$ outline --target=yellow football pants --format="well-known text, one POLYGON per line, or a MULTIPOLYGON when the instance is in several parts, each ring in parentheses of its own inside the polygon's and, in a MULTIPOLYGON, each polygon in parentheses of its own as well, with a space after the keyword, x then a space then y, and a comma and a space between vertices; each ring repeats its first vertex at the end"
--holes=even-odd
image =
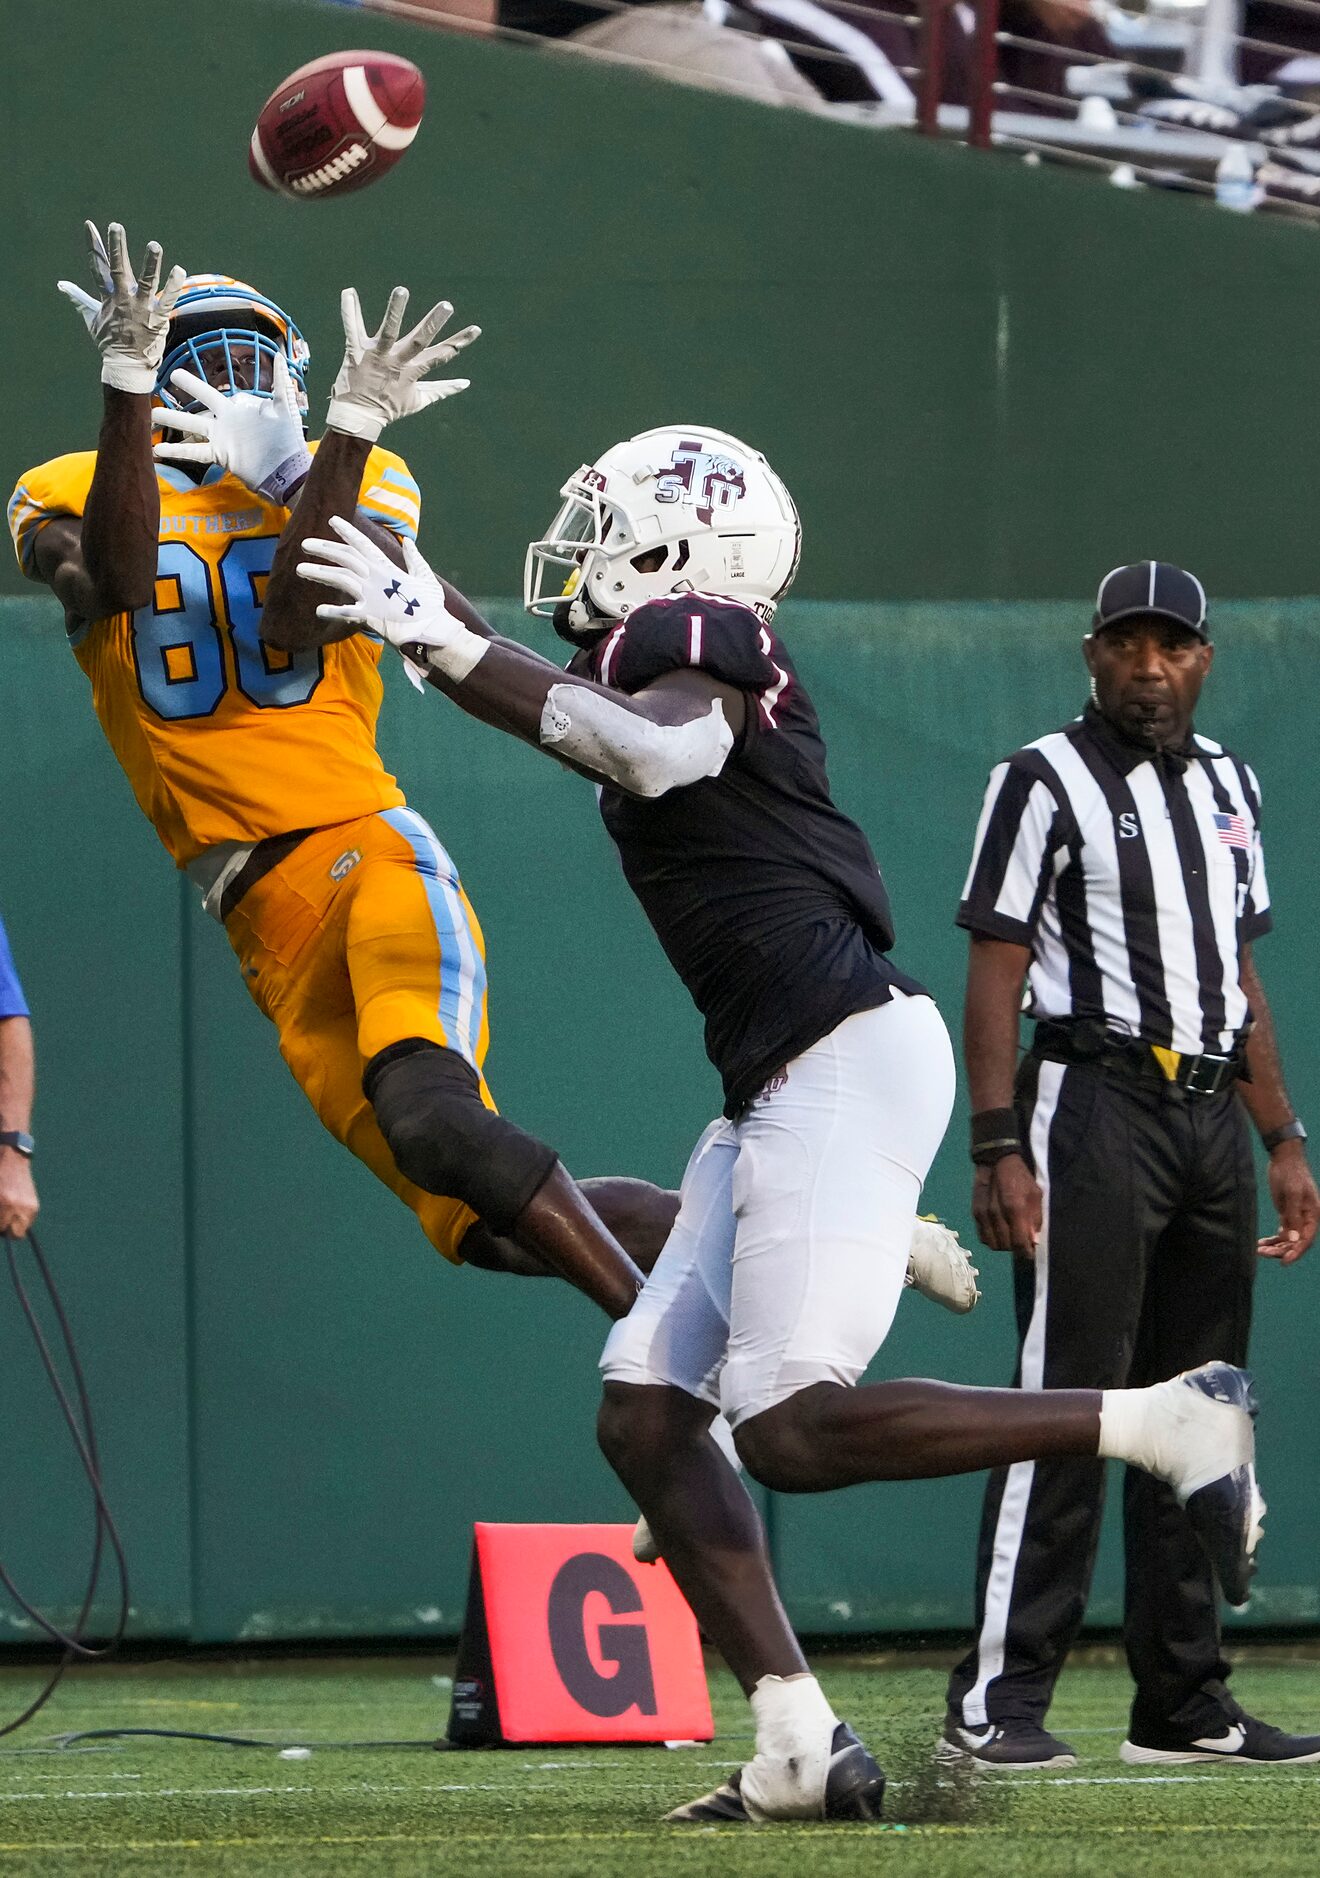
POLYGON ((361 1087, 365 1066, 379 1051, 405 1038, 422 1037, 462 1054, 478 1073, 483 1102, 496 1107, 481 1072, 488 1044, 484 940, 449 856, 421 816, 405 807, 314 831, 245 894, 224 923, 252 998, 278 1029, 282 1055, 325 1127, 413 1210, 435 1249, 457 1263, 459 1242, 476 1215, 460 1201, 427 1193, 402 1177, 361 1087))

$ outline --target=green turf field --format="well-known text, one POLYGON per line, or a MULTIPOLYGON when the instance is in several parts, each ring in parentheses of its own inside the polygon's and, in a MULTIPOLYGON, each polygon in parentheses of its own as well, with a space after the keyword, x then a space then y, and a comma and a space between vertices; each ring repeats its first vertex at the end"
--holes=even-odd
MULTIPOLYGON (((875 1870, 956 1878, 1198 1878, 1198 1873, 1314 1874, 1320 1871, 1320 1768, 1258 1773, 1191 1766, 1146 1774, 1118 1762, 1128 1683, 1112 1653, 1093 1654, 1064 1678, 1053 1719, 1082 1755, 1076 1771, 983 1779, 970 1788, 940 1784, 930 1771, 929 1748, 942 1704, 943 1672, 937 1657, 823 1658, 820 1671, 837 1709, 864 1733, 891 1773, 893 1826, 671 1829, 657 1823, 666 1808, 711 1786, 749 1751, 748 1713, 727 1676, 713 1676, 718 1735, 713 1745, 681 1750, 555 1749, 469 1753, 322 1747, 306 1760, 279 1759, 278 1744, 433 1737, 447 1714, 446 1663, 426 1658, 131 1665, 77 1674, 33 1727, 0 1745, 0 1871, 39 1878, 174 1878, 175 1874, 359 1878, 468 1871, 486 1878, 572 1878, 629 1872, 647 1878, 713 1872, 769 1878, 810 1872, 812 1878, 875 1870), (256 1733, 273 1741, 270 1750, 148 1740, 54 1748, 56 1732, 117 1726, 256 1733)), ((1279 1724, 1308 1729, 1320 1722, 1320 1666, 1313 1653, 1269 1648, 1246 1656, 1236 1681, 1240 1700, 1279 1724)), ((0 1698, 11 1713, 34 1684, 30 1672, 0 1671, 0 1698)))

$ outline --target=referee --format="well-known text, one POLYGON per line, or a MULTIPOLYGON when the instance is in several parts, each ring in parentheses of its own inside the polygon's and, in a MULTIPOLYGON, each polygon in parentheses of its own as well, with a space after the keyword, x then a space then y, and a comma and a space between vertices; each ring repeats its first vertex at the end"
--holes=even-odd
MULTIPOLYGON (((1192 715, 1213 657, 1200 581, 1168 563, 1117 567, 1100 585, 1092 631, 1082 644, 1093 696, 1082 717, 1020 750, 991 774, 958 921, 971 934, 963 1043, 972 1102, 973 1213, 984 1244, 1013 1253, 1022 1389, 1141 1386, 1215 1358, 1245 1363, 1256 1254, 1293 1264, 1312 1243, 1320 1204, 1250 948, 1272 926, 1261 844, 1259 783, 1245 762, 1192 729, 1192 715), (1280 1230, 1257 1246, 1255 1186, 1247 1116, 1261 1133, 1280 1230), (1018 1068, 1019 1011, 1035 1018, 1033 1042, 1018 1068)), ((951 1675, 944 1751, 1005 1768, 1073 1766, 1073 1749, 1043 1728, 1056 1678, 1083 1617, 1101 1519, 1104 1464, 1096 1459, 1023 1462, 991 1475, 983 1512, 976 1581, 977 1642, 951 1675)), ((1246 1764, 1320 1761, 1320 1736, 1293 1737, 1246 1714, 1227 1691, 1214 1574, 1170 1490, 1130 1468, 1125 1479, 1125 1648, 1136 1691, 1122 1757, 1130 1763, 1223 1760, 1246 1764)))

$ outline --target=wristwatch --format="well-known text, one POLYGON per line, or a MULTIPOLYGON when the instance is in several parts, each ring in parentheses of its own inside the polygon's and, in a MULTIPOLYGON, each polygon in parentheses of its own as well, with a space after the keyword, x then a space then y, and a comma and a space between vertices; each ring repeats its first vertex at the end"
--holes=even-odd
POLYGON ((0 1131, 0 1147, 10 1147, 24 1157, 29 1159, 33 1156, 35 1145, 33 1136, 29 1133, 19 1130, 0 1131))
POLYGON ((1304 1123, 1295 1118, 1261 1136, 1262 1145, 1267 1153, 1272 1153, 1275 1148, 1290 1140, 1299 1140, 1304 1141, 1308 1138, 1304 1123))

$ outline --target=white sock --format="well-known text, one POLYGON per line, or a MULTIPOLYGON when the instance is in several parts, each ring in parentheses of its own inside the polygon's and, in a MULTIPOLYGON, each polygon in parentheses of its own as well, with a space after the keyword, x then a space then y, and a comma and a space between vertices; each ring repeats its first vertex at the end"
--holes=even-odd
POLYGON ((1113 1458, 1150 1469, 1153 1458, 1148 1428, 1149 1403, 1154 1391, 1150 1388, 1107 1389, 1101 1393, 1099 1456, 1113 1458))
POLYGON ((784 1761, 800 1755, 805 1747, 816 1744, 824 1729, 828 1740, 838 1722, 816 1678, 807 1672, 785 1678, 769 1675, 760 1678, 749 1698, 756 1724, 757 1753, 773 1761, 784 1761))
POLYGON ((787 1677, 764 1676, 749 1697, 756 1722, 757 1753, 742 1769, 739 1792, 752 1820, 823 1818, 835 1719, 815 1677, 806 1672, 787 1677))

